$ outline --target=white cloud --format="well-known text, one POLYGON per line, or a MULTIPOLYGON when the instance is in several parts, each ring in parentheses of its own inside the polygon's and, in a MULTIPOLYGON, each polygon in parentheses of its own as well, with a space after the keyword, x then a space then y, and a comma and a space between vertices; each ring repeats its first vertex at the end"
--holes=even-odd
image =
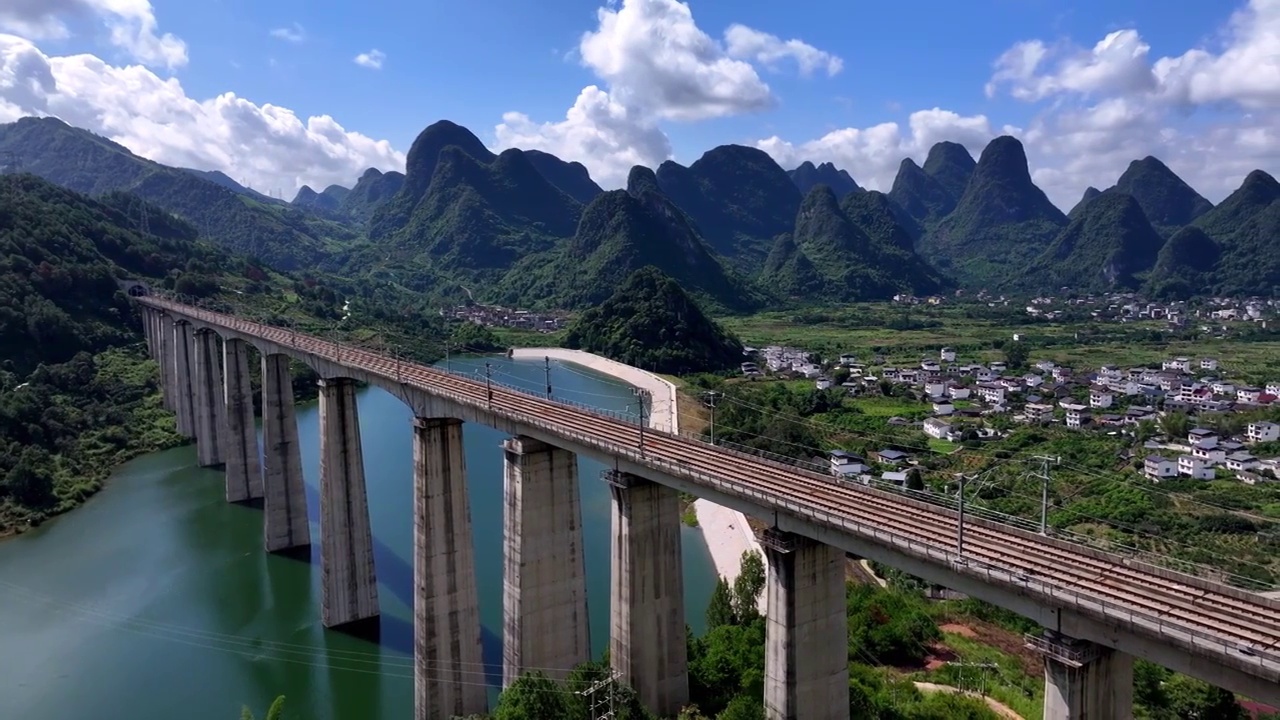
POLYGON ((386 58, 386 54, 377 49, 373 49, 368 52, 359 54, 353 59, 356 64, 369 69, 381 69, 386 58))
POLYGON ((111 44, 126 51, 136 60, 150 66, 174 69, 186 65, 188 60, 186 43, 169 33, 159 34, 154 10, 149 0, 4 0, 0 5, 0 31, 9 31, 34 39, 64 38, 70 35, 65 19, 96 19, 107 27, 111 44))
POLYGON ((515 146, 541 149, 586 165, 596 181, 607 188, 622 185, 632 164, 656 165, 671 156, 671 144, 657 123, 664 120, 689 122, 761 111, 775 106, 774 96, 752 62, 771 68, 790 58, 804 75, 820 70, 830 75, 840 72, 842 60, 799 40, 786 40, 739 25, 729 26, 723 44, 698 27, 687 4, 676 0, 611 0, 597 11, 598 27, 582 36, 574 57, 604 82, 584 88, 563 121, 538 123, 519 112, 507 112, 495 130, 496 149, 515 146))
POLYGON ((911 113, 905 129, 895 122, 882 123, 868 128, 846 128, 832 131, 819 138, 797 145, 775 136, 757 142, 756 146, 768 153, 785 168, 793 168, 807 160, 817 163, 830 161, 850 172, 862 186, 887 192, 891 186, 899 165, 905 156, 922 162, 930 147, 937 142, 947 140, 961 143, 976 157, 991 137, 1004 132, 1017 132, 1016 128, 994 128, 985 116, 964 116, 938 108, 911 113))
POLYGON ((1051 44, 1033 39, 1015 44, 995 61, 993 73, 984 90, 989 97, 1003 92, 1035 106, 1038 113, 1024 130, 994 127, 984 116, 965 117, 940 109, 912 113, 906 131, 894 123, 832 131, 819 138, 796 144, 774 136, 756 143, 789 168, 804 160, 837 162, 870 188, 888 189, 901 156, 921 160, 934 141, 951 140, 963 143, 976 157, 991 135, 1010 132, 1024 141, 1034 179, 1063 210, 1072 207, 1087 186, 1110 187, 1132 160, 1155 154, 1209 200, 1220 201, 1253 169, 1280 170, 1280 51, 1280 0, 1249 0, 1228 21, 1212 47, 1195 47, 1177 56, 1152 58, 1149 45, 1134 28, 1112 31, 1090 48, 1063 42, 1051 44))
POLYGON ((623 0, 620 8, 601 7, 597 12, 600 27, 583 35, 579 47, 582 63, 608 84, 614 100, 658 118, 687 121, 711 118, 761 110, 774 106, 774 97, 751 63, 730 57, 717 41, 698 28, 688 5, 677 0, 623 0))
POLYGON ((844 68, 842 59, 797 39, 783 41, 779 37, 738 24, 733 24, 725 32, 725 41, 728 54, 732 57, 754 61, 774 69, 782 59, 791 58, 798 64, 801 74, 807 76, 818 70, 825 70, 828 76, 834 76, 844 68))
POLYGON ((272 29, 269 34, 272 37, 296 44, 304 41, 307 36, 304 28, 299 23, 295 22, 289 26, 272 29))
POLYGON ((582 91, 562 122, 535 124, 527 115, 516 112, 504 113, 502 122, 495 130, 498 146, 504 148, 514 147, 543 150, 568 160, 577 160, 587 165, 595 181, 605 187, 617 187, 623 185, 631 167, 638 164, 654 167, 671 156, 671 146, 665 134, 654 125, 632 118, 627 108, 612 99, 608 93, 595 86, 589 86, 582 91))
POLYGON ((141 65, 113 66, 91 55, 48 57, 26 39, 0 34, 0 121, 7 122, 25 115, 51 115, 119 142, 138 154, 164 164, 224 172, 263 191, 282 189, 287 198, 303 184, 321 187, 334 183, 350 186, 366 167, 403 170, 404 156, 389 144, 346 129, 326 114, 302 120, 289 109, 269 104, 258 105, 228 92, 203 101, 189 97, 177 79, 160 77, 141 65))

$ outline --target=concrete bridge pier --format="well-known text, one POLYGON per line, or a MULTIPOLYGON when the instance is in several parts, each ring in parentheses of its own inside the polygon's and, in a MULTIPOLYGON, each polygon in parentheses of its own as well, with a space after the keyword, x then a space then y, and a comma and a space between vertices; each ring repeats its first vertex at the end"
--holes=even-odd
POLYGON ((1133 657, 1113 649, 1046 630, 1041 637, 1029 637, 1029 646, 1037 650, 1045 657, 1045 691, 1044 720, 1130 720, 1133 716, 1133 657))
POLYGON ((355 382, 348 378, 320 379, 320 514, 322 597, 322 621, 325 627, 336 627, 377 617, 380 613, 355 389, 355 382))
POLYGON ((218 466, 224 463, 226 416, 225 399, 223 393, 223 376, 218 345, 218 336, 213 331, 205 329, 195 331, 195 360, 196 378, 195 414, 198 464, 202 467, 218 466))
POLYGON ((268 552, 299 550, 311 544, 291 377, 288 356, 280 354, 262 355, 264 474, 264 524, 265 546, 268 552))
POLYGON ((676 490, 627 473, 606 470, 605 479, 610 483, 613 500, 612 522, 611 611, 610 657, 612 666, 626 684, 632 687, 645 707, 659 717, 675 717, 689 701, 688 666, 680 528, 679 497, 676 490))
POLYGON ((225 469, 226 501, 234 503, 263 497, 263 484, 257 432, 254 419, 254 410, 249 362, 249 345, 241 339, 226 339, 223 343, 224 382, 222 391, 225 408, 225 469))
POLYGON ((577 454, 528 437, 513 437, 504 442, 505 469, 504 484, 504 602, 503 687, 511 686, 526 670, 540 669, 556 680, 564 680, 571 668, 591 659, 577 454))
POLYGON ((175 408, 178 433, 188 438, 194 438, 196 429, 194 415, 194 378, 192 358, 193 350, 193 336, 191 323, 179 320, 173 324, 174 346, 174 368, 175 408))
POLYGON ((164 313, 157 311, 153 319, 154 325, 153 329, 157 342, 157 349, 156 360, 159 367, 162 406, 171 413, 176 411, 174 382, 173 381, 174 357, 174 337, 172 329, 172 323, 164 313))
POLYGON ((790 533, 769 529, 762 540, 767 566, 766 588, 768 613, 766 620, 765 715, 768 720, 849 720, 848 679, 848 637, 844 553, 841 549, 790 533))
POLYGON ((415 720, 429 720, 486 713, 487 704, 472 536, 461 420, 449 418, 418 418, 414 418, 413 445, 414 485, 414 599, 415 720))

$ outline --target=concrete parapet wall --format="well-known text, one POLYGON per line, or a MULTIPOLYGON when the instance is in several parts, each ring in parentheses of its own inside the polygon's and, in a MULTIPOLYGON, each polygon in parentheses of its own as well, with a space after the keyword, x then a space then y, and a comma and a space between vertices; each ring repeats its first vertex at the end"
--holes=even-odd
POLYGON ((674 384, 655 374, 585 351, 560 348, 516 348, 511 351, 514 360, 540 360, 545 358, 581 366, 618 379, 637 388, 646 390, 651 394, 652 402, 649 426, 659 430, 679 433, 678 402, 678 391, 674 384))

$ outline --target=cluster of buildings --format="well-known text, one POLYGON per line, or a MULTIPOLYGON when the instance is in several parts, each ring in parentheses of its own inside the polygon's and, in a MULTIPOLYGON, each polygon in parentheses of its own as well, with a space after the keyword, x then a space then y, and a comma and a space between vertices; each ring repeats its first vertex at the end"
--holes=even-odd
POLYGON ((568 318, 565 314, 506 308, 499 306, 471 305, 462 305, 447 310, 441 309, 441 316, 458 320, 462 320, 489 327, 505 327, 551 333, 565 327, 568 318))
MULTIPOLYGON (((813 379, 817 389, 830 389, 835 366, 844 368, 848 377, 841 385, 854 396, 882 382, 908 386, 921 401, 929 404, 931 414, 920 423, 926 436, 942 440, 989 439, 1000 436, 997 431, 982 426, 981 417, 1000 413, 1019 423, 1038 424, 1061 423, 1070 430, 1133 434, 1138 423, 1155 422, 1168 413, 1247 413, 1258 417, 1257 410, 1280 406, 1280 380, 1256 386, 1223 378, 1218 360, 1211 358, 1170 357, 1156 367, 1121 367, 1109 365, 1083 373, 1044 359, 1025 372, 1010 372, 1005 363, 978 364, 958 362, 954 348, 942 348, 936 359, 929 357, 910 367, 865 365, 853 354, 844 354, 828 368, 814 361, 811 354, 801 349, 775 346, 754 351, 759 362, 744 363, 744 371, 813 379)), ((1175 456, 1151 455, 1144 460, 1144 473, 1153 480, 1182 476, 1211 479, 1222 469, 1249 483, 1280 474, 1279 459, 1260 459, 1248 450, 1254 444, 1280 441, 1280 424, 1263 420, 1248 422, 1238 437, 1219 437, 1215 431, 1196 427, 1185 440, 1173 437, 1151 446, 1177 452, 1175 456)), ((872 471, 867 459, 841 452, 830 457, 834 474, 865 476, 872 471)), ((894 461, 909 461, 908 455, 886 450, 894 461)), ((871 459, 882 465, 893 465, 881 454, 871 459)), ((896 469, 881 479, 901 481, 896 469)))
POLYGON ((1122 323, 1163 321, 1172 329, 1197 327, 1202 333, 1221 336, 1230 330, 1223 324, 1230 322, 1254 322, 1266 327, 1269 320, 1280 314, 1280 301, 1266 298, 1233 298, 1225 297, 1201 299, 1194 304, 1181 301, 1160 302, 1145 300, 1133 293, 1114 293, 1105 295, 1062 298, 1051 296, 1039 296, 1030 300, 1025 309, 1026 315, 1047 319, 1061 318, 1073 307, 1087 312, 1092 319, 1122 323))
POLYGON ((1280 424, 1266 421, 1256 421, 1248 424, 1246 431, 1240 439, 1222 438, 1216 431, 1205 428, 1193 428, 1185 439, 1185 444, 1180 442, 1167 442, 1157 448, 1178 450, 1180 454, 1171 457, 1161 454, 1153 454, 1144 457, 1143 474, 1154 481, 1183 476, 1198 479, 1215 479, 1220 468, 1249 484, 1253 484, 1267 477, 1280 477, 1280 457, 1261 459, 1250 452, 1249 445, 1280 440, 1280 424))

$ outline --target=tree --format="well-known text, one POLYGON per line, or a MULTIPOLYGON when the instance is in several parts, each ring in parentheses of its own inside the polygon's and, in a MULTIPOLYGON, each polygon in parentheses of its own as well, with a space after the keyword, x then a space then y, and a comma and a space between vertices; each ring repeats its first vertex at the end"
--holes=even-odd
POLYGON ((920 491, 924 491, 925 487, 922 475, 918 468, 913 468, 907 473, 906 483, 906 487, 911 490, 920 491))
POLYGON ((1021 342, 1013 342, 1006 345, 1003 350, 1008 368, 1011 370, 1019 369, 1025 366, 1028 360, 1029 350, 1026 344, 1021 342))
POLYGON ((1164 693, 1167 700, 1169 710, 1173 717, 1188 720, 1244 720, 1247 716, 1232 693, 1199 680, 1183 675, 1175 675, 1164 684, 1164 693))
POLYGON ((765 715, 761 699, 752 696, 738 695, 721 713, 716 716, 716 720, 765 720, 765 715))
POLYGON ((1161 429, 1167 439, 1173 441, 1178 439, 1187 437, 1188 433, 1191 428, 1190 419, 1186 413, 1178 412, 1165 414, 1159 421, 1161 429))
POLYGON ((710 598, 706 616, 709 630, 723 625, 730 625, 736 622, 732 592, 727 581, 722 577, 717 580, 716 585, 710 598))
MULTIPOLYGON (((264 720, 283 720, 283 715, 285 700, 285 696, 277 696, 270 706, 265 716, 264 720)), ((249 708, 246 706, 242 708, 241 720, 254 720, 254 715, 249 708)))
POLYGON ((493 715, 495 720, 549 720, 553 718, 568 718, 574 715, 569 692, 539 671, 532 671, 520 677, 500 694, 498 704, 493 715))
POLYGON ((734 610, 739 624, 744 624, 758 614, 758 602, 760 594, 764 588, 766 580, 765 570, 762 557, 758 552, 747 550, 741 556, 740 572, 734 583, 734 610))

